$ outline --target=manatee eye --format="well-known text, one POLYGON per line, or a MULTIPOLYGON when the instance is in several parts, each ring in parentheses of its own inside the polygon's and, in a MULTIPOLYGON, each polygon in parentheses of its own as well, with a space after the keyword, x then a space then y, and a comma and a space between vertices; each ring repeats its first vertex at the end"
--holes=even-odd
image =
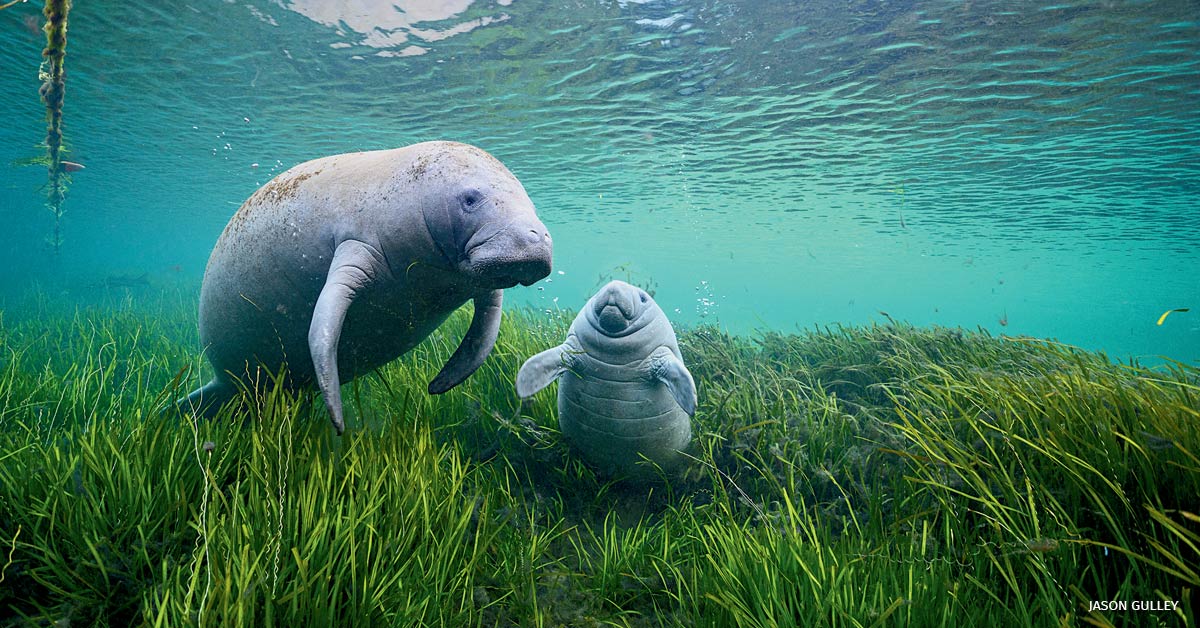
POLYGON ((468 212, 472 211, 480 204, 483 199, 483 195, 478 190, 468 190, 460 194, 460 202, 463 209, 468 212))
POLYGON ((639 295, 640 301, 645 304, 647 300, 647 296, 645 292, 641 292, 639 295))

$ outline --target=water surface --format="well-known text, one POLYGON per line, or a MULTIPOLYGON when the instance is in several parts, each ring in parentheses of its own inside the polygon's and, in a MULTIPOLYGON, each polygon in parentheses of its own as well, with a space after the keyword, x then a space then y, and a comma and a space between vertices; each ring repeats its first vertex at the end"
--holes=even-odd
POLYGON ((194 1, 175 4, 81 1, 71 12, 64 125, 70 160, 86 164, 69 189, 60 255, 45 244, 53 219, 44 208, 45 169, 12 164, 39 154, 44 128, 37 76, 42 41, 37 2, 0 10, 0 219, 6 227, 0 258, 0 299, 22 293, 34 278, 81 300, 107 275, 147 273, 152 286, 198 284, 211 246, 238 204, 276 173, 313 157, 445 138, 477 144, 503 160, 524 183, 556 241, 556 273, 536 287, 509 291, 507 301, 574 310, 609 276, 646 284, 678 323, 715 322, 736 332, 870 322, 894 319, 1055 338, 1122 357, 1164 355, 1194 363, 1200 359, 1200 23, 1195 2, 835 2, 358 0, 342 2, 194 1), (1161 312, 1178 306, 1192 309, 1154 325, 1161 312))

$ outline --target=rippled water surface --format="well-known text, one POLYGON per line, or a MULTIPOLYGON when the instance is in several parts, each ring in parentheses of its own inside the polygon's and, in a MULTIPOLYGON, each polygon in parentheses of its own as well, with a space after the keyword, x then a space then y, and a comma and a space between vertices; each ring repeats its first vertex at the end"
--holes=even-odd
POLYGON ((681 323, 716 322, 735 331, 886 320, 987 328, 997 333, 1048 336, 1121 356, 1162 355, 1200 361, 1200 8, 1194 1, 1114 2, 868 2, 423 0, 103 2, 80 0, 71 12, 64 125, 70 160, 85 164, 67 194, 63 252, 56 258, 44 242, 53 225, 44 203, 45 168, 18 165, 42 151, 44 109, 38 97, 39 7, 32 1, 0 11, 0 218, 6 227, 0 259, 0 296, 19 293, 32 277, 82 288, 114 274, 147 274, 153 285, 199 281, 212 244, 237 205, 274 174, 312 157, 440 138, 476 143, 504 161, 523 182, 557 241, 553 281, 509 292, 509 301, 577 310, 603 277, 627 278, 654 287, 659 303, 681 323), (1163 310, 1192 307, 1155 325, 1163 310))

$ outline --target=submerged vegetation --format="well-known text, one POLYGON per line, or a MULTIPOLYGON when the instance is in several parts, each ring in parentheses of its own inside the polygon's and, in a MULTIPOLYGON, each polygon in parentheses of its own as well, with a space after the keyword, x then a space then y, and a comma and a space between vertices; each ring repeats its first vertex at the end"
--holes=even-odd
POLYGON ((62 129, 62 120, 65 91, 65 74, 64 63, 67 40, 68 15, 71 7, 71 0, 47 0, 43 12, 46 18, 45 30, 47 43, 42 53, 44 59, 42 68, 39 72, 39 79, 42 83, 39 92, 46 108, 47 135, 46 140, 48 167, 48 205, 55 218, 53 235, 50 242, 56 255, 61 247, 61 221, 68 180, 67 170, 61 158, 63 134, 62 129))
POLYGON ((180 297, 70 311, 39 295, 0 313, 0 626, 123 625, 169 626, 266 625, 662 626, 1195 625, 1200 568, 1200 371, 1189 365, 1141 368, 1048 341, 990 337, 986 333, 895 324, 734 338, 708 326, 681 331, 681 348, 700 390, 691 467, 680 477, 634 486, 598 477, 565 448, 555 429, 554 386, 522 405, 511 385, 522 360, 560 340, 574 313, 509 312, 492 356, 464 385, 438 398, 423 392, 469 323, 465 309, 408 356, 345 387, 349 430, 336 438, 321 407, 271 386, 216 421, 196 425, 162 409, 202 379, 192 298, 180 297), (1177 609, 1138 613, 1090 609, 1090 600, 1179 601, 1177 609))

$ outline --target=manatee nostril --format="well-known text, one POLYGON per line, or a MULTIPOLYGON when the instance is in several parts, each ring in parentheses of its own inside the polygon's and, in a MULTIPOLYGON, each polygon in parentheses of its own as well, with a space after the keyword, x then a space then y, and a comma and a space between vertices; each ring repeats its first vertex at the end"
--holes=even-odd
POLYGON ((528 241, 533 244, 537 244, 551 241, 548 232, 542 231, 535 229, 529 229, 528 241))

